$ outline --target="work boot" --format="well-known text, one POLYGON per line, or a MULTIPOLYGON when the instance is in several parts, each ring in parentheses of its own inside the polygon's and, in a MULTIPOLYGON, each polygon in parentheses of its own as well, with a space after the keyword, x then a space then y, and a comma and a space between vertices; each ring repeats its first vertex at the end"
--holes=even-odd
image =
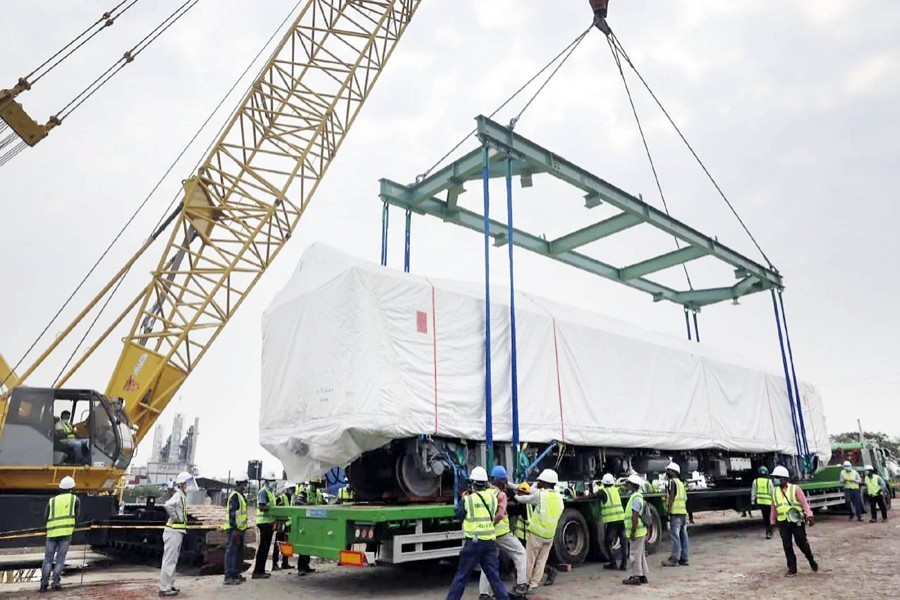
POLYGON ((277 563, 273 563, 272 567, 272 571, 280 570, 281 568, 277 563))
POLYGON ((251 576, 252 579, 263 579, 270 578, 271 574, 266 572, 256 573, 254 572, 251 576))
POLYGON ((178 592, 174 591, 170 590, 160 591, 158 592, 158 596, 161 597, 173 597, 178 595, 178 592))
POLYGON ((60 583, 51 583, 50 587, 50 591, 59 591, 63 588, 62 587, 60 583))
POLYGON ((604 564, 602 568, 608 570, 615 570, 619 568, 617 564, 615 562, 611 562, 611 563, 604 564))
POLYGON ((288 558, 284 558, 281 564, 281 568, 286 570, 291 568, 289 562, 288 558))
POLYGON ((243 582, 239 579, 226 577, 224 580, 223 584, 226 585, 239 585, 243 582))
POLYGON ((678 566, 678 561, 671 557, 661 562, 662 566, 667 567, 673 567, 678 566))
POLYGON ((626 563, 624 562, 619 566, 619 570, 622 571, 626 571, 626 563))
POLYGON ((678 561, 678 565, 681 566, 689 566, 689 562, 688 559, 681 559, 678 561))
POLYGON ((544 583, 545 586, 552 586, 554 583, 558 574, 558 570, 553 567, 549 566, 545 567, 546 575, 546 580, 544 583))
POLYGON ((521 584, 516 584, 513 589, 513 594, 520 596, 523 596, 528 593, 529 587, 527 583, 523 583, 521 584))
POLYGON ((766 533, 766 538, 767 540, 772 538, 773 537, 773 533, 771 530, 767 530, 766 533))
POLYGON ((643 584, 648 584, 649 582, 647 577, 645 576, 639 576, 640 583, 643 584))
POLYGON ((816 560, 811 558, 810 557, 809 562, 810 566, 813 572, 818 572, 819 570, 819 566, 816 560))
POLYGON ((479 594, 479 600, 493 600, 493 596, 492 596, 488 594, 479 594))
POLYGON ((242 582, 244 582, 246 581, 246 577, 242 575, 239 574, 237 578, 239 580, 242 582))
POLYGON ((640 577, 636 576, 631 576, 626 579, 624 579, 622 583, 625 585, 638 585, 638 586, 642 584, 640 577))
POLYGON ((794 577, 798 574, 796 573, 798 572, 789 570, 785 572, 785 577, 794 577))
POLYGON ((49 588, 46 586, 41 586, 38 591, 40 593, 45 593, 49 591, 49 588))

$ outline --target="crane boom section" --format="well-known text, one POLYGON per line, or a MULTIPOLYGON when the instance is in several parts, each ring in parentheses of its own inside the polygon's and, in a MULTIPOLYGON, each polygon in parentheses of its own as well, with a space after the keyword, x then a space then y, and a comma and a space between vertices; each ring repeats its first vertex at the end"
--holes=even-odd
POLYGON ((164 252, 141 301, 124 348, 106 391, 108 397, 121 397, 140 441, 291 235, 359 111, 422 0, 309 0, 255 81, 196 175, 184 183, 183 207, 173 226, 164 252))

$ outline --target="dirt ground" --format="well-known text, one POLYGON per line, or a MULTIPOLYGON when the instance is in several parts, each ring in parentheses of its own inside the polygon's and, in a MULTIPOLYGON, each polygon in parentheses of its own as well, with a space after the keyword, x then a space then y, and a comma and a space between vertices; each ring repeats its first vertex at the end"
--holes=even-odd
MULTIPOLYGON (((733 513, 713 513, 697 516, 697 524, 691 527, 691 566, 665 569, 660 564, 670 546, 667 539, 660 552, 650 557, 650 583, 636 588, 621 586, 621 573, 602 571, 597 563, 588 563, 568 574, 562 572, 553 587, 543 587, 533 600, 586 600, 627 591, 632 599, 711 598, 776 597, 782 599, 900 598, 900 518, 877 524, 850 522, 843 516, 822 516, 809 531, 810 543, 822 570, 813 574, 800 554, 799 576, 785 579, 785 561, 778 536, 767 542, 757 518, 743 518, 733 513)), ((176 583, 182 590, 179 598, 214 598, 225 600, 255 596, 271 600, 310 596, 323 600, 363 597, 377 599, 411 598, 442 600, 454 571, 452 565, 358 568, 339 567, 328 563, 314 563, 318 573, 299 578, 295 571, 278 571, 268 580, 249 581, 240 586, 222 587, 220 576, 198 577, 179 576, 176 583)), ((79 573, 64 578, 64 591, 48 595, 36 594, 37 583, 0 584, 0 598, 142 599, 156 597, 158 571, 147 567, 116 566, 85 573, 81 586, 79 573)), ((474 582, 467 588, 466 600, 479 597, 474 582)))

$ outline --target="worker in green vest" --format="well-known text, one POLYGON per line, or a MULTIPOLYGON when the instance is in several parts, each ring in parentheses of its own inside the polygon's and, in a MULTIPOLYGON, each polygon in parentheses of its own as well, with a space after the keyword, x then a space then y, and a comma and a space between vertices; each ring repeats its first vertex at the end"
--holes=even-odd
POLYGON ((245 534, 248 527, 248 517, 247 502, 245 494, 248 478, 246 474, 239 474, 235 480, 235 488, 230 492, 226 504, 228 515, 223 527, 226 532, 227 542, 224 564, 225 568, 224 585, 240 585, 245 579, 241 574, 241 566, 243 559, 243 553, 245 534))
MULTIPOLYGON (((280 555, 280 543, 287 541, 287 532, 290 528, 291 522, 290 517, 286 520, 280 520, 275 523, 275 543, 273 544, 272 565, 272 570, 289 569, 289 557, 280 555)), ((276 490, 276 506, 291 506, 295 485, 287 482, 276 490)))
POLYGON ((797 561, 793 546, 793 541, 806 557, 813 571, 817 572, 819 567, 814 557, 807 539, 806 526, 813 526, 813 514, 803 491, 800 487, 789 482, 789 473, 784 466, 776 466, 772 473, 773 491, 773 503, 770 512, 770 524, 779 526, 780 533, 787 562, 787 577, 797 576, 797 561))
MULTIPOLYGON (((529 590, 534 592, 539 586, 555 536, 557 524, 564 508, 563 496, 554 489, 558 483, 558 475, 553 469, 544 469, 539 476, 531 494, 525 495, 516 495, 515 500, 527 505, 528 523, 528 533, 526 547, 526 554, 529 590)), ((551 584, 556 569, 548 571, 548 580, 551 584)))
POLYGON ((671 462, 666 466, 667 490, 667 513, 669 517, 670 536, 673 544, 672 553, 670 557, 662 562, 663 566, 689 566, 689 540, 687 530, 687 495, 686 488, 680 477, 680 467, 676 462, 671 462))
POLYGON ((348 480, 345 485, 339 488, 337 497, 338 503, 343 504, 348 504, 353 502, 354 498, 354 494, 352 489, 350 485, 348 480))
MULTIPOLYGON (((513 564, 515 569, 516 585, 513 590, 514 594, 519 595, 525 594, 528 588, 526 573, 527 568, 526 559, 526 551, 521 541, 513 534, 508 513, 508 498, 507 491, 509 484, 507 470, 501 465, 497 465, 491 469, 489 490, 497 498, 497 510, 494 516, 496 542, 499 552, 507 557, 513 564)), ((483 571, 479 583, 479 600, 490 600, 491 583, 483 571)))
POLYGON ((630 494, 626 503, 625 517, 624 521, 627 537, 629 541, 629 561, 631 565, 631 575, 622 582, 626 585, 639 585, 648 583, 649 566, 646 557, 646 542, 648 530, 644 519, 647 509, 642 490, 645 482, 641 477, 633 473, 628 478, 625 485, 626 491, 630 494))
POLYGON ((46 524, 46 531, 45 554, 41 571, 40 592, 48 592, 48 585, 52 570, 53 580, 49 589, 56 590, 61 589, 61 574, 65 565, 66 556, 76 525, 79 507, 79 502, 73 491, 75 487, 75 480, 70 476, 64 476, 59 484, 60 493, 49 500, 45 513, 46 524))
POLYGON ((625 532, 625 512, 615 478, 612 474, 606 473, 601 480, 602 486, 597 495, 599 499, 601 518, 604 528, 604 547, 608 562, 602 568, 612 570, 618 569, 624 571, 626 567, 628 552, 628 544, 625 532), (620 551, 620 561, 617 565, 612 548, 615 539, 619 539, 620 551))
POLYGON ((877 513, 876 509, 880 507, 883 522, 887 522, 887 509, 885 499, 887 492, 887 484, 881 476, 875 473, 874 468, 870 465, 865 465, 864 469, 865 475, 864 481, 870 507, 871 515, 870 522, 877 522, 877 513))
POLYGON ((446 600, 460 600, 472 572, 479 566, 487 578, 497 600, 508 600, 509 594, 500 577, 499 568, 499 557, 494 520, 498 510, 497 496, 488 489, 488 475, 484 467, 476 466, 469 475, 469 490, 462 493, 457 502, 455 513, 458 519, 462 520, 462 528, 465 540, 464 545, 460 552, 458 568, 447 594, 446 600))
POLYGON ((766 532, 766 539, 771 539, 773 535, 772 527, 770 521, 770 515, 772 499, 772 493, 773 487, 768 475, 768 469, 764 466, 760 466, 758 470, 758 476, 753 482, 751 486, 751 504, 760 510, 766 532))
POLYGON ((862 521, 862 498, 860 488, 862 481, 859 472, 853 468, 852 464, 848 459, 843 463, 839 478, 843 487, 845 500, 850 513, 849 518, 851 520, 856 517, 857 521, 862 521))
POLYGON ((275 518, 269 514, 270 509, 276 506, 276 497, 274 491, 276 478, 275 474, 270 472, 263 478, 263 485, 257 494, 257 524, 259 536, 254 568, 251 578, 256 579, 270 578, 270 573, 265 572, 265 568, 274 533, 275 518))
POLYGON ((186 492, 191 485, 196 490, 196 484, 192 474, 183 470, 176 476, 174 484, 174 494, 162 505, 168 516, 162 536, 164 547, 160 573, 159 592, 159 597, 177 596, 180 590, 175 587, 175 573, 182 545, 187 529, 187 501, 186 492))

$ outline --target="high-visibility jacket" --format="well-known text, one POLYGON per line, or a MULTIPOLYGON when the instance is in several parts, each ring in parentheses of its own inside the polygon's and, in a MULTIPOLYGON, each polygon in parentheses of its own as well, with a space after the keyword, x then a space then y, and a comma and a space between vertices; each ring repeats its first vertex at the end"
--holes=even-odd
POLYGON ((555 535, 558 521, 564 509, 563 496, 553 489, 539 489, 540 499, 537 509, 532 505, 528 505, 528 531, 535 535, 544 539, 553 539, 555 535))
POLYGON ((775 487, 773 493, 773 499, 776 507, 777 521, 782 522, 787 520, 790 510, 795 509, 802 512, 802 508, 797 499, 797 486, 794 484, 787 484, 787 492, 783 491, 781 487, 775 487))
POLYGON ((871 476, 871 477, 867 475, 864 479, 868 495, 871 497, 879 496, 882 492, 881 480, 880 476, 876 475, 871 476))
POLYGON ((48 518, 46 527, 47 531, 46 538, 58 538, 69 537, 73 535, 76 523, 75 514, 76 498, 74 494, 68 492, 55 496, 49 500, 49 505, 48 518))
POLYGON ((687 513, 686 507, 687 495, 684 483, 680 479, 676 478, 671 481, 674 483, 676 490, 674 499, 669 514, 674 516, 681 515, 686 515, 687 513))
MULTIPOLYGON (((240 531, 245 531, 248 527, 248 515, 246 498, 240 491, 234 490, 229 494, 226 507, 230 507, 231 499, 236 496, 238 501, 238 508, 235 514, 235 519, 236 529, 240 531)), ((230 518, 226 517, 223 529, 227 530, 231 530, 230 518)))
POLYGON ((635 501, 638 497, 643 504, 641 510, 638 515, 637 526, 634 537, 637 538, 645 537, 647 534, 647 529, 642 518, 643 511, 647 510, 646 503, 642 492, 638 490, 629 497, 627 504, 626 516, 624 520, 626 532, 626 536, 630 538, 632 531, 632 517, 635 511, 635 501))
POLYGON ((606 495, 606 500, 601 506, 601 522, 607 523, 623 521, 625 518, 624 508, 621 501, 621 497, 617 486, 605 486, 603 489, 606 495))
MULTIPOLYGON (((283 493, 277 497, 276 502, 276 506, 291 506, 291 499, 287 493, 283 493)), ((285 527, 290 527, 292 522, 290 517, 283 521, 285 527)))
POLYGON ((759 477, 753 481, 753 486, 755 490, 756 498, 756 504, 761 505, 770 506, 772 502, 772 488, 773 486, 771 480, 767 477, 759 477))
POLYGON ((69 423, 65 421, 60 422, 63 432, 63 439, 75 439, 74 427, 69 423))
POLYGON ((306 495, 306 503, 309 505, 321 505, 325 503, 324 498, 321 488, 314 488, 311 486, 307 488, 306 495))
MULTIPOLYGON (((269 524, 274 523, 275 519, 274 517, 269 515, 268 511, 262 511, 260 510, 258 514, 257 521, 257 525, 269 524)), ((268 487, 264 487, 261 492, 265 493, 267 500, 267 506, 271 508, 277 506, 275 494, 268 487)))
POLYGON ((344 503, 354 500, 354 494, 352 490, 349 486, 343 486, 338 491, 338 500, 344 503))
POLYGON ((527 522, 524 516, 519 516, 513 517, 512 526, 512 530, 515 536, 525 543, 526 538, 527 528, 527 522))
POLYGON ((495 528, 493 520, 498 508, 497 496, 489 490, 469 493, 464 499, 466 513, 463 523, 463 533, 466 538, 488 541, 496 538, 495 528))
MULTIPOLYGON (((510 523, 508 513, 498 522, 495 525, 495 534, 497 538, 511 533, 510 523)), ((499 496, 502 490, 495 488, 490 489, 497 500, 499 510, 499 496)))
POLYGON ((845 490, 856 490, 860 489, 858 472, 854 470, 846 471, 848 470, 842 470, 840 474, 840 480, 845 490))

